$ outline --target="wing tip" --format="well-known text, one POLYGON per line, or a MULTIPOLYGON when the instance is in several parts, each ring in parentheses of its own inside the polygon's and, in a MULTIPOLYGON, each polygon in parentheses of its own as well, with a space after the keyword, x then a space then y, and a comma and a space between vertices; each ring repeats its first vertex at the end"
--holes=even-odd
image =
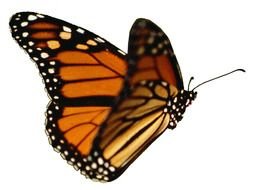
POLYGON ((11 27, 18 23, 16 22, 26 21, 30 21, 36 19, 37 17, 42 18, 46 16, 46 15, 41 14, 41 13, 26 11, 20 11, 22 12, 18 12, 12 15, 9 21, 9 26, 11 27))
POLYGON ((151 30, 162 32, 163 32, 161 28, 156 24, 149 19, 143 18, 137 18, 133 24, 130 31, 132 34, 132 30, 133 31, 139 28, 149 28, 151 30))

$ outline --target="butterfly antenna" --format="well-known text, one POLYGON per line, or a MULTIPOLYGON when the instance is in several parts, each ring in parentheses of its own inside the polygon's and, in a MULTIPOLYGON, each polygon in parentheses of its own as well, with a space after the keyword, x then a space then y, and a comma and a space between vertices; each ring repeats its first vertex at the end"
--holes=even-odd
POLYGON ((187 89, 189 92, 190 85, 192 81, 194 78, 195 77, 191 77, 188 84, 188 89, 187 89))
POLYGON ((199 84, 191 90, 193 91, 197 88, 201 86, 206 83, 210 82, 219 78, 221 78, 228 75, 238 71, 245 72, 247 72, 243 69, 238 69, 234 70, 225 74, 221 75, 216 77, 203 82, 199 84))

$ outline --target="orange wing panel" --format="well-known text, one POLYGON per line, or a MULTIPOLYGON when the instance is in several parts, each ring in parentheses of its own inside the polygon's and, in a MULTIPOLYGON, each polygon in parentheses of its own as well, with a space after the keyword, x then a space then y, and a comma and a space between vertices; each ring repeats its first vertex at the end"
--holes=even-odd
POLYGON ((38 30, 52 30, 50 29, 54 30, 59 29, 59 26, 55 24, 48 22, 36 22, 28 26, 28 28, 38 30))
POLYGON ((169 72, 173 70, 172 65, 172 64, 167 56, 163 55, 158 55, 160 56, 156 56, 155 59, 156 68, 160 74, 161 78, 170 84, 171 84, 176 86, 177 84, 176 78, 175 77, 174 72, 169 72))
POLYGON ((72 67, 70 66, 66 67, 66 66, 61 68, 60 67, 59 74, 63 80, 72 80, 91 79, 96 79, 112 77, 117 77, 117 75, 115 73, 108 69, 102 66, 76 66, 72 67))
POLYGON ((126 61, 111 53, 107 51, 103 51, 98 53, 93 53, 94 56, 104 65, 110 68, 122 76, 124 76, 126 74, 127 70, 127 66, 126 61))
POLYGON ((62 51, 57 54, 56 57, 55 57, 49 60, 57 60, 61 62, 61 64, 98 64, 97 60, 92 57, 92 56, 87 53, 75 50, 71 50, 73 51, 62 51))

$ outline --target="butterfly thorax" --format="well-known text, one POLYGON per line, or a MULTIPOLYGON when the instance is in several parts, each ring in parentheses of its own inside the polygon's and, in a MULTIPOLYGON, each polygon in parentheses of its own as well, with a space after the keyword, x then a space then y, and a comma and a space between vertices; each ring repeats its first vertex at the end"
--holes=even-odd
POLYGON ((175 128, 178 122, 182 120, 183 116, 182 116, 186 109, 186 107, 188 107, 196 97, 197 92, 191 91, 181 90, 176 95, 172 97, 168 100, 166 108, 165 107, 164 112, 169 113, 170 117, 170 120, 168 128, 173 129, 175 128))

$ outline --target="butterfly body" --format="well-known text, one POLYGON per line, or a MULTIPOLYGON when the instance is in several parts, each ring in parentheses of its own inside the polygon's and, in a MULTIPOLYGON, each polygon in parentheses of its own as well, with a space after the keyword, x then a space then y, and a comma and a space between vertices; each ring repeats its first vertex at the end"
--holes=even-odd
POLYGON ((191 105, 192 101, 195 100, 197 93, 193 91, 190 91, 182 90, 175 96, 170 98, 170 100, 168 100, 166 109, 163 111, 169 113, 170 117, 170 122, 168 128, 173 129, 175 128, 178 122, 182 120, 183 117, 182 116, 188 106, 191 105))
POLYGON ((181 72, 168 38, 160 28, 147 19, 137 19, 131 28, 129 40, 128 55, 111 44, 104 39, 91 32, 61 20, 45 15, 29 12, 16 13, 11 19, 10 26, 14 38, 36 63, 43 79, 50 99, 46 115, 46 131, 51 145, 66 161, 85 176, 94 180, 105 181, 112 181, 121 175, 139 155, 163 133, 167 128, 174 129, 181 119, 186 108, 196 97, 196 92, 184 90, 181 72))

